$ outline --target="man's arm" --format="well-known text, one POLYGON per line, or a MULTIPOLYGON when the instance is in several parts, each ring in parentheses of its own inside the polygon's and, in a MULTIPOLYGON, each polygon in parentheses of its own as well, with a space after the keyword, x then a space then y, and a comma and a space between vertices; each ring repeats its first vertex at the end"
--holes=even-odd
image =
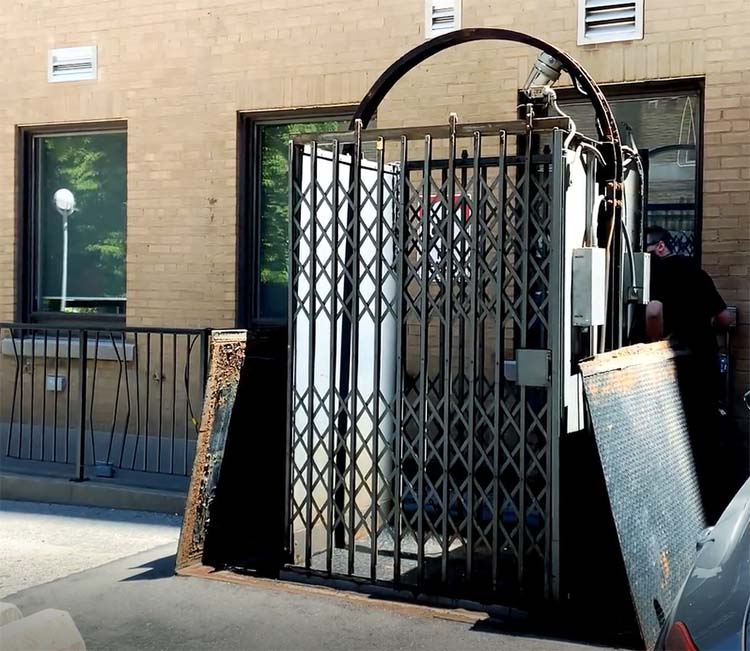
POLYGON ((646 337, 649 342, 653 342, 661 340, 664 336, 663 305, 661 301, 653 300, 647 304, 645 312, 645 321, 646 337))
POLYGON ((701 279, 703 298, 708 313, 712 318, 712 324, 714 328, 720 331, 726 330, 731 323, 731 316, 726 304, 716 288, 712 279, 705 271, 701 270, 701 279))
POLYGON ((727 330, 731 324, 732 318, 729 310, 725 308, 720 312, 713 318, 713 326, 716 330, 723 331, 727 330))

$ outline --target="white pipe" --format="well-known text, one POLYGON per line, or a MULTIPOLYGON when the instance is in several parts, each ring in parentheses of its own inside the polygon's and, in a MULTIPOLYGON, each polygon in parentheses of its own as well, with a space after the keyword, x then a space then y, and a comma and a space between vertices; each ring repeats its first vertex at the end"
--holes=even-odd
POLYGON ((587 224, 585 239, 586 241, 586 246, 594 246, 594 223, 598 221, 598 215, 601 205, 601 204, 605 197, 600 194, 595 199, 592 207, 591 218, 587 224))

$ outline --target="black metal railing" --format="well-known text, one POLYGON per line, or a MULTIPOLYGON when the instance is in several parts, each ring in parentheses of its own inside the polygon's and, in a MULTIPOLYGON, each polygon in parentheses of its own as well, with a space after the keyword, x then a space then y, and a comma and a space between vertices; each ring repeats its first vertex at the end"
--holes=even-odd
POLYGON ((0 323, 0 450, 5 458, 52 464, 69 464, 75 479, 81 480, 94 468, 97 474, 110 476, 118 470, 186 476, 191 472, 206 374, 209 330, 196 329, 136 327, 65 327, 34 324, 0 323))

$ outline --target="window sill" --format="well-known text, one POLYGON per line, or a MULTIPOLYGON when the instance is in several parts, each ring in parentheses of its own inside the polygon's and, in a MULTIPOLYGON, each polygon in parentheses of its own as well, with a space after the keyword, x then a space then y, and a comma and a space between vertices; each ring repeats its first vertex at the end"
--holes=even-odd
MULTIPOLYGON (((88 341, 86 355, 87 359, 96 359, 100 361, 122 361, 129 362, 134 359, 134 344, 122 341, 100 340, 97 345, 96 339, 88 341)), ((17 356, 41 358, 45 357, 45 337, 36 336, 33 338, 25 337, 22 342, 20 337, 4 337, 0 343, 0 354, 7 356, 17 356)), ((55 336, 46 336, 46 357, 51 358, 76 359, 80 358, 80 341, 77 337, 71 338, 69 348, 67 336, 60 335, 59 347, 55 336)))

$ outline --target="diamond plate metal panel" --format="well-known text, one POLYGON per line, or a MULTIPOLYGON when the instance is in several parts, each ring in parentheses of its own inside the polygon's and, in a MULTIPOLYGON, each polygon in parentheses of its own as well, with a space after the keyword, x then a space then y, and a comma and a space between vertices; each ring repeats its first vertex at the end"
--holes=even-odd
POLYGON ((653 646, 660 628, 656 604, 665 611, 670 607, 695 558, 696 535, 706 524, 690 438, 689 423, 679 382, 689 382, 690 366, 682 362, 683 353, 673 351, 665 341, 655 344, 635 346, 600 356, 581 365, 585 391, 612 512, 642 637, 647 646, 653 646))

